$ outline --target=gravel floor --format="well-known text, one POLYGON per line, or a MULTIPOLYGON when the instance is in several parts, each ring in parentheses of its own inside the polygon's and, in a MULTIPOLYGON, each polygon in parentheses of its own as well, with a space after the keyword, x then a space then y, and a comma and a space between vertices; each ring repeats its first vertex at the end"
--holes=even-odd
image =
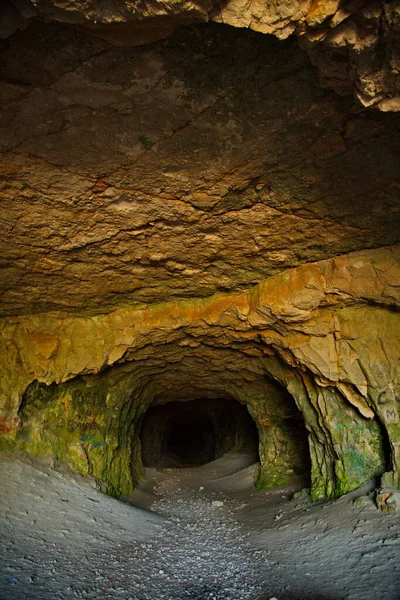
POLYGON ((136 546, 121 546, 106 555, 101 568, 102 578, 87 598, 103 598, 109 600, 119 598, 147 600, 160 599, 177 600, 181 599, 238 600, 250 600, 266 597, 265 582, 268 578, 269 562, 266 551, 251 548, 247 540, 248 534, 241 533, 241 527, 235 517, 235 510, 240 509, 240 503, 217 494, 179 489, 175 477, 158 484, 155 493, 163 496, 152 505, 152 510, 169 518, 167 528, 154 539, 136 546), (118 571, 118 583, 114 578, 118 571))
POLYGON ((1 559, 0 598, 10 600, 65 600, 75 598, 95 600, 152 600, 165 599, 250 600, 269 597, 265 592, 265 580, 269 569, 268 552, 248 545, 248 534, 241 531, 242 527, 235 518, 235 512, 245 506, 242 502, 218 493, 179 487, 180 471, 160 474, 151 494, 151 513, 112 499, 87 486, 83 480, 73 481, 45 466, 4 457, 0 463, 0 475, 6 490, 2 498, 1 532, 3 543, 1 559))
POLYGON ((374 501, 373 482, 333 502, 310 504, 306 495, 293 501, 293 488, 284 488, 262 493, 254 489, 255 466, 250 464, 251 458, 231 454, 198 469, 174 469, 152 470, 129 501, 138 506, 111 499, 92 488, 88 480, 53 470, 49 464, 36 464, 25 458, 0 455, 1 511, 0 600, 178 600, 182 599, 213 600, 268 600, 274 597, 285 600, 400 600, 399 514, 384 515, 377 510, 374 501), (353 504, 357 496, 363 501, 353 504))

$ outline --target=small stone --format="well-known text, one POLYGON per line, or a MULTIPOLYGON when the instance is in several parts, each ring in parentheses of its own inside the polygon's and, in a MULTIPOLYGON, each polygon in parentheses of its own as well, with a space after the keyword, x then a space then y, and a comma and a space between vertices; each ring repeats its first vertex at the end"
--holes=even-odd
POLYGON ((296 499, 304 498, 308 497, 310 493, 310 489, 308 488, 303 488, 303 489, 293 494, 292 500, 298 500, 296 499))
POLYGON ((353 502, 353 506, 357 508, 360 508, 365 507, 368 501, 368 497, 366 496, 359 496, 361 497, 357 497, 353 502))
POLYGON ((391 490, 393 489, 385 490, 381 489, 376 497, 376 503, 379 510, 384 513, 393 513, 399 510, 400 506, 400 492, 397 490, 391 490))
POLYGON ((215 500, 216 501, 212 501, 211 504, 212 507, 221 507, 225 504, 224 503, 223 501, 215 500))

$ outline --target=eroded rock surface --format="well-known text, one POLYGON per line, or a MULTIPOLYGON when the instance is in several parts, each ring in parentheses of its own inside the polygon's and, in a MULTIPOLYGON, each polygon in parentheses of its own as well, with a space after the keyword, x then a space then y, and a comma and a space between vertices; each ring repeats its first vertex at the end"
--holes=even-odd
POLYGON ((399 116, 360 111, 347 100, 322 91, 308 59, 293 40, 280 42, 268 36, 219 25, 184 28, 165 41, 138 48, 113 47, 64 25, 36 23, 4 43, 0 90, 4 109, 0 139, 1 196, 4 227, 0 245, 3 261, 1 272, 1 313, 30 313, 55 309, 99 311, 123 302, 157 302, 179 297, 204 297, 219 291, 239 290, 293 266, 368 247, 396 243, 400 225, 398 168, 400 151, 399 116))
POLYGON ((354 5, 335 2, 273 3, 268 9, 234 2, 222 5, 149 3, 142 15, 136 3, 117 3, 116 13, 94 3, 35 3, 11 4, 23 19, 12 36, 2 34, 0 160, 2 216, 1 265, 0 375, 2 448, 53 454, 83 474, 94 476, 102 489, 116 495, 129 492, 143 473, 140 433, 148 410, 176 401, 241 402, 256 423, 260 457, 259 488, 285 483, 310 464, 312 498, 336 497, 381 474, 383 490, 399 488, 399 233, 399 116, 385 109, 395 108, 397 4, 354 5), (347 93, 355 85, 362 103, 379 106, 384 112, 367 109, 320 86, 317 73, 291 32, 298 34, 328 86, 347 93), (159 40, 145 46, 121 43, 151 18, 159 40), (160 40, 178 24, 210 17, 221 22, 187 26, 160 40), (334 70, 338 56, 345 70, 334 70), (369 31, 357 38, 362 23, 369 31))
POLYGON ((400 111, 400 82, 399 78, 400 50, 399 36, 400 28, 400 0, 368 0, 276 0, 272 2, 262 2, 258 0, 225 0, 218 2, 211 0, 154 0, 144 3, 128 0, 98 2, 94 0, 76 0, 67 2, 56 0, 4 0, 1 14, 0 38, 6 38, 17 30, 27 28, 32 20, 41 19, 72 23, 101 38, 118 45, 139 45, 166 37, 182 24, 204 22, 211 20, 239 28, 249 28, 262 33, 275 35, 280 39, 285 39, 292 34, 297 36, 318 69, 323 84, 341 94, 353 94, 363 106, 374 106, 384 111, 400 111))
POLYGON ((301 411, 309 433, 312 497, 337 497, 387 469, 394 483, 398 479, 399 443, 399 338, 398 333, 399 273, 399 247, 359 253, 304 266, 267 279, 248 293, 215 296, 210 299, 169 303, 142 308, 126 307, 104 315, 65 318, 59 313, 6 318, 2 321, 3 357, 2 394, 8 398, 2 428, 8 431, 11 447, 57 454, 82 472, 94 474, 112 493, 129 491, 142 472, 139 435, 143 418, 150 406, 174 400, 202 398, 231 398, 246 404, 257 425, 260 439, 260 485, 268 486, 291 475, 281 434, 273 432, 282 419, 280 390, 270 386, 272 380, 288 391, 301 411), (387 437, 392 445, 390 457, 385 446, 387 437))

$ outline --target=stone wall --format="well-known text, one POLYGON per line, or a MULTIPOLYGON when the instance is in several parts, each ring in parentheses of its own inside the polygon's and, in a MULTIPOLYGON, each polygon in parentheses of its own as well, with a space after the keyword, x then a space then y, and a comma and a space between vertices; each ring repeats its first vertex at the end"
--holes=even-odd
POLYGON ((93 475, 105 491, 116 494, 129 492, 142 473, 139 428, 148 409, 160 403, 204 398, 237 401, 247 408, 258 428, 261 488, 287 481, 297 470, 296 453, 310 458, 312 498, 335 497, 382 473, 384 485, 399 486, 399 206, 399 152, 399 2, 305 1, 245 2, 130 2, 7 0, 0 8, 0 105, 0 192, 2 219, 0 286, 0 426, 3 448, 55 454, 83 473, 93 475), (308 432, 308 449, 304 447, 303 426, 308 432))

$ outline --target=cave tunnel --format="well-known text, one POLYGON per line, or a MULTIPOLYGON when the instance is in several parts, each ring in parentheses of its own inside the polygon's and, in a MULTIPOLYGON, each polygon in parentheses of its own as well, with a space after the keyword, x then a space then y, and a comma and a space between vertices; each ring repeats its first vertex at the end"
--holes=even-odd
POLYGON ((348 403, 342 391, 326 385, 322 386, 307 373, 300 374, 275 356, 259 357, 250 342, 239 347, 212 347, 210 343, 188 345, 189 337, 180 331, 179 343, 154 344, 149 355, 148 346, 124 356, 124 361, 95 375, 80 376, 64 383, 47 385, 36 380, 26 390, 18 415, 21 424, 18 434, 18 448, 34 452, 53 453, 84 474, 90 474, 100 482, 101 489, 113 495, 129 494, 146 475, 145 468, 191 468, 209 463, 231 452, 252 455, 259 468, 254 484, 261 489, 295 483, 311 488, 312 498, 336 497, 358 486, 385 469, 387 459, 382 444, 382 433, 378 420, 365 417, 348 403), (315 419, 316 410, 321 412, 315 419))
MULTIPOLYGON (((309 487, 311 466, 308 434, 303 417, 290 394, 279 385, 268 380, 261 381, 258 393, 264 394, 264 411, 256 410, 232 397, 204 397, 173 400, 150 406, 142 418, 138 436, 140 440, 141 456, 144 467, 157 468, 184 468, 200 466, 218 459, 228 453, 239 453, 246 456, 249 462, 260 462, 260 468, 258 480, 262 488, 297 480, 309 487)), ((135 434, 132 441, 134 447, 137 442, 135 434)))
POLYGON ((163 446, 163 455, 166 456, 170 455, 172 459, 176 457, 180 463, 189 465, 189 466, 212 461, 215 456, 215 434, 213 425, 208 418, 196 416, 183 415, 172 418, 165 431, 165 438, 163 446))
POLYGON ((221 457, 226 452, 238 451, 245 452, 258 456, 258 434, 256 426, 245 407, 235 400, 219 399, 198 399, 185 402, 172 401, 166 404, 150 408, 144 418, 141 433, 142 459, 145 467, 192 467, 202 465, 221 457))
MULTIPOLYGON (((70 18, 42 20, 37 14, 23 31, 3 31, 1 73, 6 120, 1 131, 2 208, 4 215, 0 376, 0 432, 5 448, 57 455, 82 473, 94 476, 114 495, 129 493, 143 474, 142 459, 156 465, 174 455, 178 465, 198 464, 238 447, 216 422, 213 410, 192 414, 182 406, 232 401, 246 407, 257 427, 258 451, 265 486, 281 482, 292 473, 311 471, 312 498, 336 497, 387 471, 386 486, 400 486, 398 337, 398 191, 399 121, 393 93, 357 72, 358 57, 342 72, 346 36, 335 37, 336 67, 330 45, 315 54, 321 40, 318 20, 309 25, 312 44, 304 44, 305 2, 299 41, 280 33, 298 31, 288 20, 276 37, 251 30, 247 15, 242 25, 225 19, 175 28, 149 39, 110 40, 97 16, 104 39, 73 25, 70 18), (146 440, 158 436, 155 450, 146 440), (60 386, 47 390, 36 383, 60 386)), ((393 41, 381 21, 377 16, 375 48, 393 41)), ((393 81, 389 71, 380 81, 393 81)))
MULTIPOLYGON (((213 1, 133 2, 129 0, 1 0, 0 7, 0 193, 2 232, 0 243, 0 433, 2 497, 8 495, 5 524, 9 537, 3 544, 6 580, 0 577, 0 598, 149 598, 246 598, 234 586, 242 573, 244 590, 261 563, 251 549, 248 571, 236 551, 242 535, 235 529, 231 545, 219 548, 223 577, 211 552, 208 584, 226 583, 230 593, 218 596, 211 587, 169 593, 167 576, 181 575, 180 585, 203 582, 203 556, 227 537, 213 530, 214 496, 209 495, 198 530, 209 525, 207 545, 198 545, 191 563, 198 504, 187 515, 188 546, 177 535, 177 551, 167 568, 157 560, 170 552, 157 519, 142 569, 131 550, 133 513, 123 511, 136 492, 155 504, 165 489, 161 484, 193 479, 199 503, 208 493, 225 494, 221 465, 241 465, 234 474, 247 493, 245 506, 268 550, 266 575, 258 599, 352 598, 396 600, 394 526, 365 538, 369 508, 374 504, 384 513, 400 511, 400 179, 400 0, 213 1), (71 499, 78 486, 61 487, 59 468, 85 480, 85 490, 71 499), (110 573, 104 580, 93 559, 101 554, 110 573), (359 504, 335 500, 363 489, 359 504), (88 487, 114 497, 88 500, 88 487), (26 455, 44 462, 36 473, 25 461, 26 455), (279 589, 271 589, 275 576, 289 577, 279 589), (355 585, 344 584, 341 572, 347 569, 355 585), (135 578, 125 582, 129 561, 135 578), (119 545, 121 570, 114 563, 119 545), (59 494, 46 485, 53 478, 59 494), (201 578, 191 579, 199 565, 201 578)), ((146 516, 137 538, 152 527, 146 516)))

